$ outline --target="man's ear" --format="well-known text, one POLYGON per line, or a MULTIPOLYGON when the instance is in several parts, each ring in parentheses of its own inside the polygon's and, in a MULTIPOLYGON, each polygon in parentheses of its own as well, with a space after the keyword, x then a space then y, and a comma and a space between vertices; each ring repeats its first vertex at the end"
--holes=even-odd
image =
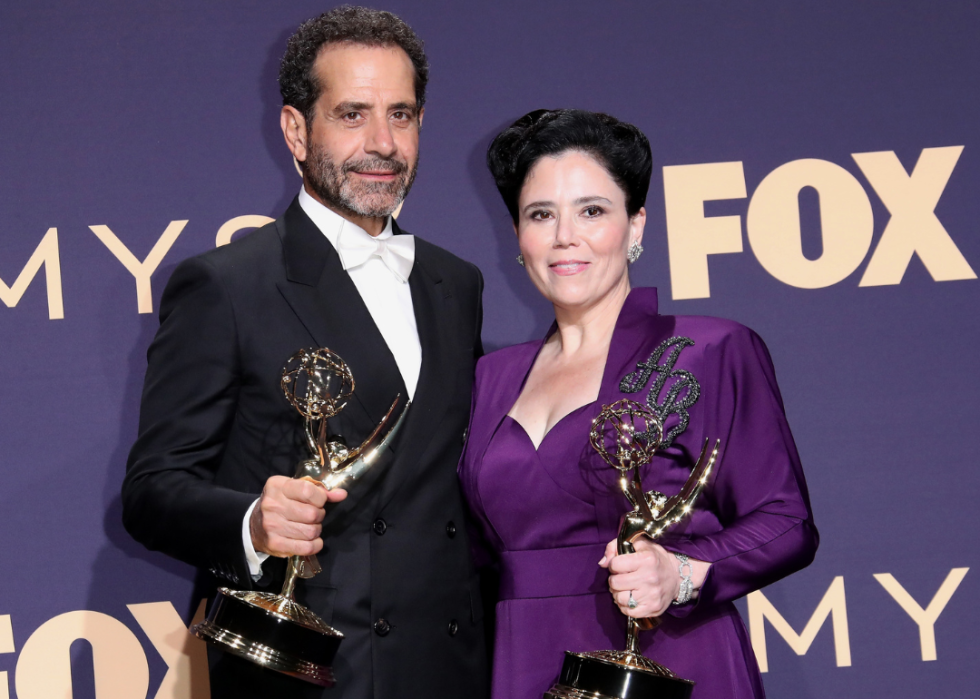
POLYGON ((419 112, 418 119, 419 124, 419 128, 421 131, 423 116, 424 118, 425 109, 423 106, 422 108, 419 112))
POLYGON ((281 110, 280 122, 286 144, 295 159, 300 162, 305 162, 307 155, 307 127, 306 120, 302 113, 294 107, 285 104, 281 110))

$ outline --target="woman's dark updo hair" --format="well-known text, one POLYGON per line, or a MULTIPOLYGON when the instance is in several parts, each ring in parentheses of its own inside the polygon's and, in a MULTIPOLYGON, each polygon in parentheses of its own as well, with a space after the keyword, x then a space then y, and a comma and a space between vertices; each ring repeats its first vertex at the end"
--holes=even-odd
POLYGON ((515 224, 519 219, 518 200, 528 172, 539 159, 546 156, 556 156, 569 151, 581 151, 596 159, 625 193, 627 214, 632 217, 644 206, 652 171, 652 157, 649 141, 638 128, 606 114, 573 109, 551 110, 534 110, 521 118, 495 137, 488 150, 487 164, 515 224))

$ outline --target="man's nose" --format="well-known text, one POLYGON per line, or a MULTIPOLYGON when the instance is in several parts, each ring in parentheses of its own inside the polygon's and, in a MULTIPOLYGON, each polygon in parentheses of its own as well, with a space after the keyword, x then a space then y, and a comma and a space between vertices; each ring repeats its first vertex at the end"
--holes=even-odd
POLYGON ((365 150, 370 153, 373 153, 386 158, 391 156, 397 151, 390 124, 385 119, 375 121, 370 125, 369 130, 368 137, 365 144, 365 150))

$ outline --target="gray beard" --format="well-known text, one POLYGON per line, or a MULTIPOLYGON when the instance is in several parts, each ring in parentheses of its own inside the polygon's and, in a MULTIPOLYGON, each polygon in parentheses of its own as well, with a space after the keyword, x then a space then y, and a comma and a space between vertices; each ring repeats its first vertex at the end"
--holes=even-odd
POLYGON ((361 217, 380 218, 388 216, 395 211, 408 194, 416 176, 418 164, 417 159, 410 172, 404 163, 393 159, 377 157, 345 162, 339 168, 319 145, 311 143, 308 147, 307 157, 303 168, 309 186, 322 201, 338 211, 361 217), (397 175, 393 182, 359 182, 353 179, 350 173, 356 170, 373 170, 389 170, 397 175))

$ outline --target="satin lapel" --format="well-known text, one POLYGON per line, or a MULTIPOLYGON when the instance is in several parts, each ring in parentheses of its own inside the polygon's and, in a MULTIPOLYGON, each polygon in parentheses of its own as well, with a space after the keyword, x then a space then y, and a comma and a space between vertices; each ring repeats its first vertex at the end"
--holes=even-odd
MULTIPOLYGON (((619 485, 619 472, 604 461, 590 445, 589 463, 593 466, 590 470, 593 479, 590 484, 596 492, 595 504, 597 517, 601 531, 617 531, 621 517, 629 509, 629 505, 619 485)), ((620 380, 635 366, 635 362, 643 348, 635 345, 629 348, 621 344, 627 340, 622 328, 617 327, 613 336, 599 394, 600 409, 615 402, 623 397, 619 390, 620 380)))
POLYGON ((458 372, 458 354, 461 350, 454 336, 457 320, 452 296, 453 290, 427 260, 423 246, 417 245, 416 258, 409 281, 422 354, 420 373, 415 395, 400 438, 394 445, 395 463, 385 481, 382 497, 382 509, 403 485, 411 482, 422 467, 422 457, 445 415, 448 402, 446 397, 454 390, 458 372))
MULTIPOLYGON (((656 289, 637 288, 632 290, 620 313, 610 345, 599 393, 599 402, 602 407, 624 398, 643 402, 636 394, 627 395, 620 392, 620 383, 625 376, 637 369, 637 363, 647 359, 652 351, 663 340, 668 338, 673 326, 672 317, 658 316, 656 289)), ((596 497, 596 508, 601 530, 618 530, 620 518, 629 509, 629 505, 618 484, 619 472, 605 463, 597 454, 589 456, 597 479, 592 485, 607 497, 596 497)), ((644 486, 647 490, 655 489, 655 484, 644 479, 644 486)), ((642 472, 645 477, 649 474, 649 467, 642 472)))
MULTIPOLYGON (((295 200, 277 224, 285 254, 287 281, 277 284, 281 294, 313 338, 317 347, 327 347, 342 357, 351 369, 355 379, 354 397, 343 411, 359 411, 373 426, 384 416, 397 392, 405 393, 405 388, 393 356, 350 277, 343 269, 337 252, 295 200)), ((365 421, 356 416, 347 414, 348 418, 359 424, 365 421)), ((366 435, 353 435, 354 439, 362 438, 366 435)))

